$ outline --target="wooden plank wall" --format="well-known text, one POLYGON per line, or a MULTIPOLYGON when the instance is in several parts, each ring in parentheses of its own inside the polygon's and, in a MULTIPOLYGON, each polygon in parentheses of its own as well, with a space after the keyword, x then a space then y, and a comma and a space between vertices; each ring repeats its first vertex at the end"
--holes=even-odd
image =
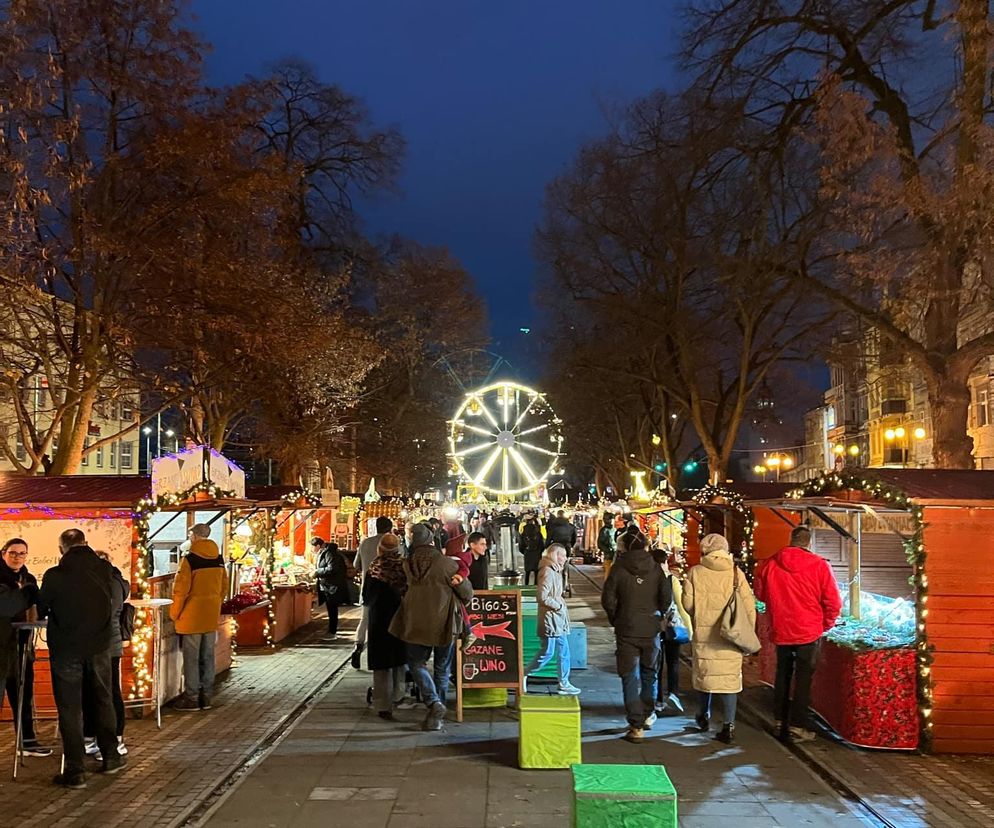
POLYGON ((928 578, 928 611, 926 633, 935 653, 931 675, 933 692, 933 751, 944 753, 994 753, 994 510, 930 507, 925 510, 926 573, 928 578))
MULTIPOLYGON (((912 574, 901 539, 893 533, 862 532, 862 546, 861 587, 863 592, 870 592, 890 597, 912 599, 915 591, 909 581, 912 574)), ((855 552, 854 545, 829 528, 815 528, 812 547, 830 563, 837 581, 842 585, 849 581, 849 556, 855 552)))

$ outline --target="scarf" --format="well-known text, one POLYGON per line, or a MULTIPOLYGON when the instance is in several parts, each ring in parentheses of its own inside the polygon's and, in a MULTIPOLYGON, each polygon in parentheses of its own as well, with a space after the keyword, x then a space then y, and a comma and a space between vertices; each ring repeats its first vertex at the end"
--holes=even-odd
POLYGON ((403 560, 398 551, 378 555, 370 565, 368 575, 383 582, 392 588, 398 595, 402 596, 407 592, 408 582, 403 566, 403 560))

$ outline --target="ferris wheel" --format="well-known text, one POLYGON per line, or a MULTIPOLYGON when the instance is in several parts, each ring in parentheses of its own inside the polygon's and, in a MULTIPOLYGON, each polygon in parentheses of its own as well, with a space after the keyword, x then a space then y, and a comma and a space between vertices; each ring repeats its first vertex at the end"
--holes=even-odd
POLYGON ((550 475, 556 473, 562 453, 561 421, 541 393, 521 384, 507 381, 490 384, 467 393, 450 423, 450 456, 456 473, 475 488, 502 496, 522 494, 536 489, 545 483, 550 475))

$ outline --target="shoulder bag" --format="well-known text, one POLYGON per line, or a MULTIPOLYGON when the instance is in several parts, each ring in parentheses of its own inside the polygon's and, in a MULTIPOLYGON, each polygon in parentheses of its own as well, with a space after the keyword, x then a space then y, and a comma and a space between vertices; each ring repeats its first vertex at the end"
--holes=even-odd
POLYGON ((721 614, 721 620, 720 633, 721 637, 741 651, 744 655, 751 655, 759 652, 761 645, 753 625, 749 621, 746 613, 738 611, 737 602, 737 591, 739 580, 739 570, 733 563, 733 588, 729 599, 721 614))

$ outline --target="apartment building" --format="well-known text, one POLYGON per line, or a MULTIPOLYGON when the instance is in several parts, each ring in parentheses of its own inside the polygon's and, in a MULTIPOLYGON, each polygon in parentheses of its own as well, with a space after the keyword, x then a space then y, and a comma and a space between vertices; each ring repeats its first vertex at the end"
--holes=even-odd
MULTIPOLYGON (((829 470, 845 467, 926 468, 932 466, 932 422, 926 387, 922 375, 886 340, 873 330, 854 335, 842 336, 835 342, 829 367, 831 383, 824 396, 824 404, 810 410, 805 417, 805 444, 801 460, 787 478, 800 481, 829 470)), ((994 469, 994 356, 979 362, 970 378, 971 403, 968 430, 974 441, 975 466, 979 469, 994 469)))

